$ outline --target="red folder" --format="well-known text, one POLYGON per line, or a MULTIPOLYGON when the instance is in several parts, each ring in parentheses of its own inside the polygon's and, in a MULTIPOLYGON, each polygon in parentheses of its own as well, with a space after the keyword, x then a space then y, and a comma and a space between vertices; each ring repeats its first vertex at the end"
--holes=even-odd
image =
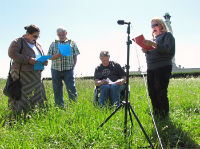
POLYGON ((138 37, 131 39, 138 44, 138 45, 144 49, 149 50, 151 50, 156 49, 154 47, 145 45, 146 44, 143 44, 144 39, 145 40, 143 35, 138 35, 140 36, 136 36, 138 37))

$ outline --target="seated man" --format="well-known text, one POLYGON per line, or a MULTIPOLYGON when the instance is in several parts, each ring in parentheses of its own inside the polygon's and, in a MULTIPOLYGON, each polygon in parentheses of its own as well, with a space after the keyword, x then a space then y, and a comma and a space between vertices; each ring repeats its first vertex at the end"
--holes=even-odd
POLYGON ((124 82, 125 84, 126 79, 126 75, 125 72, 119 64, 112 61, 109 61, 110 56, 108 51, 102 51, 100 54, 100 59, 102 62, 95 70, 94 78, 95 80, 95 85, 98 87, 100 87, 100 92, 99 103, 101 107, 104 105, 104 101, 108 99, 109 98, 111 99, 111 103, 112 105, 116 104, 118 107, 120 104, 120 93, 125 87, 124 82))

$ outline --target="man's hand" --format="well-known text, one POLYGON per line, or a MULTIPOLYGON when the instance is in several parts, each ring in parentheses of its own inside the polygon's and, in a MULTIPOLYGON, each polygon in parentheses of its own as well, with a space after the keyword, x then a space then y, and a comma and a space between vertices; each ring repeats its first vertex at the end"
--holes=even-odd
POLYGON ((95 85, 98 86, 105 85, 103 84, 107 84, 110 83, 106 80, 105 79, 101 80, 96 79, 95 81, 95 85))
POLYGON ((102 82, 101 83, 102 85, 110 83, 106 80, 104 79, 100 81, 102 82))
POLYGON ((58 53, 54 55, 49 59, 52 60, 53 60, 58 58, 62 56, 62 54, 58 53))
POLYGON ((37 63, 37 62, 36 58, 32 58, 32 56, 29 60, 29 64, 33 65, 37 63))
POLYGON ((44 64, 42 65, 47 66, 48 65, 48 61, 46 61, 42 63, 44 64))
POLYGON ((125 82, 124 79, 120 79, 115 82, 117 85, 121 85, 125 82))

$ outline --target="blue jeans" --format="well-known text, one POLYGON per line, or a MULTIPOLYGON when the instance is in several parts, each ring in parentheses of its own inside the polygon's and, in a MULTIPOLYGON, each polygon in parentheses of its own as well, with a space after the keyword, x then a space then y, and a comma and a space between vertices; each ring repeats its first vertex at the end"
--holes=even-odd
POLYGON ((103 106, 104 105, 104 101, 108 99, 109 98, 111 99, 111 103, 112 105, 116 104, 118 107, 120 104, 120 95, 121 91, 125 88, 125 84, 120 85, 114 84, 107 84, 100 86, 100 93, 99 102, 100 106, 103 106))
POLYGON ((59 71, 52 69, 51 68, 52 78, 53 88, 54 92, 55 102, 56 104, 61 106, 64 107, 63 90, 63 84, 62 80, 63 80, 66 86, 67 92, 68 92, 68 96, 70 100, 76 101, 77 93, 75 85, 74 72, 74 71, 72 68, 71 70, 59 71))

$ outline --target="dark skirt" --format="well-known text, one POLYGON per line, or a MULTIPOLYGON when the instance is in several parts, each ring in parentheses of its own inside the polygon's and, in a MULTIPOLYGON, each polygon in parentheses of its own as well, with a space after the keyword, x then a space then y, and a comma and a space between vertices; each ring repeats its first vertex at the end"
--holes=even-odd
MULTIPOLYGON (((22 94, 20 99, 18 100, 9 99, 8 101, 9 107, 13 110, 11 111, 19 113, 23 111, 26 112, 27 112, 32 109, 33 109, 37 106, 44 106, 44 102, 46 99, 46 95, 43 83, 41 79, 41 71, 21 71, 20 76, 20 81, 22 85, 21 92, 22 94)), ((15 80, 19 78, 19 74, 17 70, 12 70, 11 73, 13 80, 15 80)))

